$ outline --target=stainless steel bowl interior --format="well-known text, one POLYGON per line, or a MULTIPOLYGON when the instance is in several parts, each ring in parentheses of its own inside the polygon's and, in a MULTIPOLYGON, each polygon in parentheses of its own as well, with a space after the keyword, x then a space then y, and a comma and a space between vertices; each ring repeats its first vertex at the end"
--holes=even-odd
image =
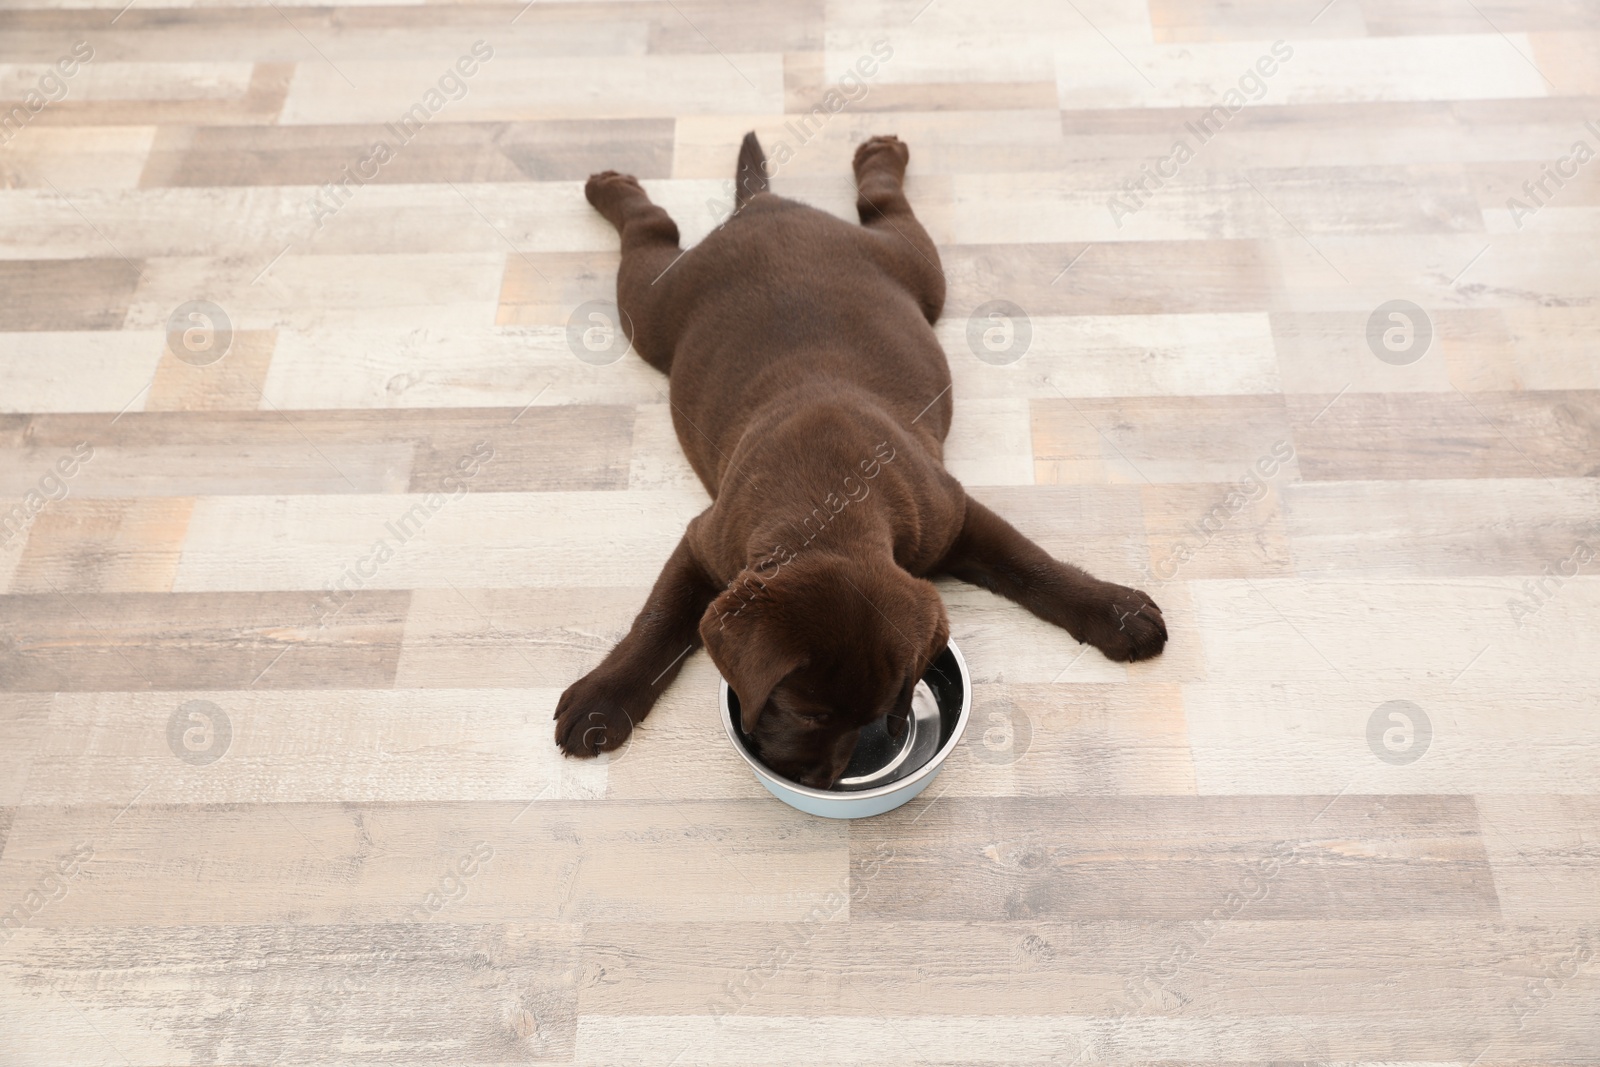
POLYGON ((918 770, 930 760, 939 747, 941 726, 938 702, 927 683, 919 680, 914 692, 907 726, 898 738, 892 735, 887 718, 876 720, 863 729, 849 764, 835 788, 840 791, 861 791, 894 782, 918 770))
POLYGON ((934 660, 920 682, 912 706, 912 721, 901 740, 890 738, 883 719, 864 729, 843 779, 832 790, 819 790, 787 780, 762 764, 748 736, 741 730, 738 697, 724 682, 725 725, 743 755, 761 775, 801 794, 844 801, 889 791, 933 768, 940 762, 960 724, 967 702, 964 666, 954 646, 947 646, 934 660))

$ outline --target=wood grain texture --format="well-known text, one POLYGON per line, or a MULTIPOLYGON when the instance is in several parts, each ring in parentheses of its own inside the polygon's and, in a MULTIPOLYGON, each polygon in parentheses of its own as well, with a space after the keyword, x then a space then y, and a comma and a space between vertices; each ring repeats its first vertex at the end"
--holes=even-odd
POLYGON ((1330 801, 1322 797, 1281 798, 951 798, 870 823, 851 834, 852 859, 868 858, 881 844, 894 850, 873 888, 851 911, 854 918, 935 920, 1113 918, 1204 920, 1233 893, 1255 895, 1258 883, 1269 882, 1269 891, 1251 906, 1253 917, 1292 920, 1345 916, 1372 920, 1410 907, 1396 901, 1427 898, 1434 913, 1488 919, 1498 914, 1498 898, 1470 798, 1366 796, 1330 801), (1385 843, 1353 855, 1342 844, 1351 824, 1364 826, 1368 841, 1385 843), (945 868, 944 877, 930 878, 929 865, 945 868))
POLYGON ((121 327, 140 275, 140 265, 120 258, 43 260, 0 260, 0 283, 8 297, 0 307, 0 327, 8 331, 33 330, 111 330, 121 327))
POLYGON ((799 1064, 1353 1064, 1503 1067, 1600 1063, 1600 358, 1600 156, 1600 15, 1585 0, 1076 0, 823 0, 395 3, 390 0, 0 1, 0 1064, 789 1067, 799 1064), (943 577, 935 582, 974 679, 970 725, 929 790, 900 810, 851 825, 803 816, 767 795, 724 739, 713 662, 697 649, 625 746, 592 763, 563 758, 551 742, 555 702, 627 630, 685 523, 711 503, 678 446, 664 377, 620 346, 597 357, 583 333, 613 313, 619 242, 582 192, 593 171, 633 172, 693 246, 726 215, 738 139, 752 129, 773 157, 772 189, 856 223, 851 154, 865 137, 894 132, 912 147, 907 194, 939 248, 948 301, 935 330, 954 379, 947 466, 982 501, 1057 556, 1154 596, 1172 635, 1161 658, 1116 664, 997 595, 943 577), (230 331, 224 356, 207 363, 185 339, 191 301, 230 331), (1382 308, 1399 299, 1426 346, 1395 359, 1382 308), (46 77, 79 40, 95 54, 59 83, 46 77))
POLYGON ((320 592, 239 593, 218 596, 200 593, 14 594, 0 598, 5 644, 0 653, 2 687, 17 691, 74 691, 158 688, 309 688, 334 682, 355 688, 387 685, 392 681, 409 594, 406 590, 357 590, 328 602, 320 592))

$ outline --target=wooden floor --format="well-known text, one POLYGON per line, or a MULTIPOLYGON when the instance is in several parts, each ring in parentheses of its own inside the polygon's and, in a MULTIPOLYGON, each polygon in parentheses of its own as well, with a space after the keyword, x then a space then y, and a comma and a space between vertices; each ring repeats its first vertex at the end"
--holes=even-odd
POLYGON ((0 910, 0 1065, 678 1065, 1394 1062, 1600 1064, 1600 160, 1600 7, 1583 0, 925 0, 437 4, 0 0, 1 106, 0 211, 0 910), (590 171, 631 170, 696 241, 725 213, 738 137, 753 127, 779 162, 775 190, 850 217, 853 144, 884 131, 911 144, 911 200, 940 246, 950 295, 940 332, 956 379, 949 466, 977 495, 1060 556, 1155 595, 1173 635, 1158 661, 1118 666, 988 593, 943 583, 954 634, 977 675, 973 729, 930 791, 901 811, 849 825, 799 815, 761 792, 716 722, 714 668, 698 653, 629 748, 606 763, 563 762, 550 743, 555 698, 621 635, 686 521, 707 503, 674 441, 659 376, 606 344, 618 239, 581 196, 590 171))

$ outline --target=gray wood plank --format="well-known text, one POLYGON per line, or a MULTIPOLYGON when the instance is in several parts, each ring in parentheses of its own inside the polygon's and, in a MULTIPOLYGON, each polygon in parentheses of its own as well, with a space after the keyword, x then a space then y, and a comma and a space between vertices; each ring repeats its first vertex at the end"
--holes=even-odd
POLYGON ((410 593, 405 590, 357 590, 341 610, 325 610, 318 593, 304 592, 41 594, 0 596, 0 691, 181 689, 386 687, 393 681, 410 593))
POLYGON ((1420 908, 1435 914, 1490 920, 1498 914, 1498 900, 1472 799, 1448 796, 1072 798, 933 798, 852 828, 852 863, 870 856, 881 846, 894 848, 895 862, 885 866, 852 917, 871 920, 1202 919, 1232 894, 1255 894, 1268 887, 1251 911, 1262 920, 1295 921, 1320 918, 1402 919, 1420 908), (1357 833, 1367 845, 1354 852, 1344 842, 1357 833))

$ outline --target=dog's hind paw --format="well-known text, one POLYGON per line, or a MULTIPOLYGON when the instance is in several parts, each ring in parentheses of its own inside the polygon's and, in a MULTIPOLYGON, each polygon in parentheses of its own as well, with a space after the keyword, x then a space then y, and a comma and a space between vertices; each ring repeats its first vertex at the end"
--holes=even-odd
POLYGON ((591 175, 585 185, 585 198, 604 216, 615 223, 620 216, 622 206, 631 198, 647 196, 636 177, 608 170, 591 175))
POLYGON ((909 147, 894 135, 878 135, 870 138, 858 146, 853 161, 853 168, 858 177, 869 168, 887 168, 896 178, 903 178, 909 159, 909 147))

